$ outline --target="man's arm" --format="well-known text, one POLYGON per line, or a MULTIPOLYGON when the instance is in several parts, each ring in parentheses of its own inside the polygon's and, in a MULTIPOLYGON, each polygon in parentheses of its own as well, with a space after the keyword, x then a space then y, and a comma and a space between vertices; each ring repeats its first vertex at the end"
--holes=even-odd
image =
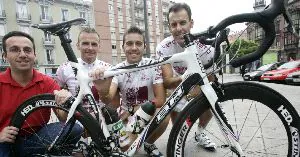
POLYGON ((98 90, 100 99, 104 104, 111 104, 112 107, 116 109, 117 108, 119 107, 120 103, 117 103, 120 101, 120 97, 118 93, 117 95, 118 87, 118 85, 113 82, 111 82, 109 89, 109 90, 102 89, 102 91, 100 88, 99 92, 98 90))
POLYGON ((152 100, 155 104, 157 108, 163 107, 162 106, 164 103, 166 99, 166 94, 165 89, 163 85, 163 83, 159 83, 157 84, 153 84, 153 88, 154 96, 155 98, 152 100))
POLYGON ((163 65, 162 68, 163 82, 165 83, 163 83, 165 88, 168 89, 176 88, 181 82, 181 77, 178 76, 174 77, 173 74, 173 70, 171 65, 169 64, 165 64, 167 65, 163 65))

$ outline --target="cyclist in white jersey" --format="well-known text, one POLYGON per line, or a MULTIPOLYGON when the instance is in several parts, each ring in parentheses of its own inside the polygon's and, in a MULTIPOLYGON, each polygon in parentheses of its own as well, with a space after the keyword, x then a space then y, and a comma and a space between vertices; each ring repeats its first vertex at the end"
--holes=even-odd
MULTIPOLYGON (((187 4, 183 3, 176 3, 170 7, 167 18, 168 18, 170 33, 171 31, 172 36, 166 38, 157 46, 156 51, 156 57, 163 57, 179 53, 184 51, 184 42, 183 35, 190 32, 190 31, 193 26, 193 19, 191 19, 191 12, 190 8, 187 4)), ((164 85, 166 89, 171 90, 177 87, 182 81, 180 76, 185 72, 186 68, 185 63, 175 63, 173 64, 163 65, 162 69, 164 81, 164 85)), ((195 139, 198 144, 199 145, 208 150, 215 150, 215 143, 211 142, 211 141, 203 131, 205 127, 211 119, 212 115, 211 111, 208 110, 200 116, 198 129, 195 135, 195 139)), ((193 41, 196 45, 199 54, 200 54, 202 63, 206 64, 213 58, 214 54, 214 49, 209 46, 202 44, 198 41, 193 41)), ((171 112, 171 117, 173 124, 178 113, 182 110, 187 100, 183 98, 177 106, 176 105, 175 112, 171 112)), ((200 88, 197 88, 188 95, 194 95, 199 92, 200 92, 200 88)), ((209 80, 212 81, 215 76, 208 76, 209 80)), ((211 71, 208 68, 207 71, 211 71)))
MULTIPOLYGON (((117 93, 119 88, 122 99, 121 104, 122 108, 126 110, 130 106, 135 106, 139 105, 144 102, 149 101, 155 102, 156 107, 161 107, 165 101, 165 91, 163 86, 163 82, 162 75, 160 67, 151 68, 131 73, 116 76, 112 79, 100 80, 95 81, 95 85, 99 92, 101 101, 107 104, 117 93)), ((124 34, 123 39, 123 44, 122 46, 126 56, 126 60, 116 66, 126 66, 132 64, 137 64, 142 65, 150 61, 150 59, 143 58, 143 52, 146 46, 145 43, 145 39, 142 32, 139 28, 133 26, 124 34)), ((149 137, 144 145, 144 148, 148 155, 152 157, 159 157, 163 156, 154 143, 164 132, 168 124, 169 119, 167 118, 149 137)), ((91 76, 100 76, 100 74, 96 72, 91 76)), ((97 70, 101 71, 101 69, 97 69, 97 70)))
MULTIPOLYGON (((78 58, 78 63, 82 65, 86 69, 84 70, 90 71, 96 68, 97 67, 102 67, 107 68, 111 66, 111 65, 103 61, 97 59, 97 55, 100 51, 100 37, 98 33, 92 28, 83 28, 80 32, 78 36, 77 48, 80 52, 82 58, 78 58)), ((57 75, 55 79, 59 85, 63 88, 65 87, 66 88, 71 92, 73 96, 77 96, 79 89, 79 85, 78 81, 75 76, 74 72, 71 66, 70 62, 66 62, 64 63, 58 67, 58 69, 56 73, 57 75)), ((93 94, 98 105, 102 105, 103 104, 97 100, 99 100, 99 96, 97 91, 95 87, 94 88, 92 82, 90 85, 93 94)), ((92 109, 87 100, 83 100, 84 107, 93 115, 94 110, 92 109)), ((119 100, 118 98, 113 102, 119 104, 119 100)), ((88 138, 84 139, 81 140, 88 143, 88 138)), ((85 134, 84 136, 85 138, 89 135, 85 134)))
MULTIPOLYGON (((81 58, 78 58, 78 63, 81 64, 88 72, 96 68, 94 67, 101 67, 108 68, 112 66, 110 64, 103 61, 97 59, 97 55, 100 51, 100 37, 98 33, 92 28, 83 28, 79 34, 78 37, 77 48, 80 52, 81 54, 81 58)), ((56 73, 57 75, 55 79, 61 87, 65 87, 66 86, 67 88, 72 94, 74 96, 77 94, 79 85, 78 86, 78 81, 76 80, 75 75, 70 63, 66 62, 59 66, 56 73)), ((90 86, 92 89, 93 93, 96 98, 97 101, 99 97, 95 92, 96 90, 93 88, 91 83, 90 86)))

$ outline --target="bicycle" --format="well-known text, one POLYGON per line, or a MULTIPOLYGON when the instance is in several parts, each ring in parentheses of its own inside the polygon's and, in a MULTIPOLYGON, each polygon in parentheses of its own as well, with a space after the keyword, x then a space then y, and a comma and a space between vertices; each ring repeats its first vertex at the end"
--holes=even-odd
MULTIPOLYGON (((140 134, 127 151, 121 152, 115 139, 109 132, 103 115, 100 108, 98 108, 92 95, 87 82, 93 81, 84 73, 76 62, 77 60, 70 45, 71 40, 68 39, 66 35, 71 26, 82 23, 84 19, 77 19, 56 24, 44 25, 35 25, 34 27, 50 33, 59 36, 68 59, 77 70, 74 70, 80 82, 80 90, 76 99, 59 106, 55 103, 53 95, 49 94, 38 95, 24 102, 16 111, 11 121, 11 125, 21 129, 21 125, 26 124, 26 118, 32 113, 40 109, 51 108, 61 109, 69 113, 65 124, 71 124, 75 122, 74 119, 78 120, 86 129, 92 140, 89 145, 85 145, 86 155, 91 156, 133 156, 150 134, 171 111, 182 98, 187 95, 194 86, 200 85, 202 93, 190 100, 184 109, 180 114, 171 131, 168 142, 167 153, 168 156, 194 156, 184 151, 185 146, 190 146, 188 133, 193 131, 192 126, 196 123, 199 116, 208 109, 211 109, 222 134, 226 142, 219 147, 224 149, 223 156, 229 155, 234 156, 245 156, 249 153, 248 148, 249 144, 240 139, 243 130, 237 130, 238 121, 243 123, 242 126, 247 125, 248 129, 251 127, 244 123, 245 119, 233 121, 229 115, 230 113, 227 107, 228 100, 243 99, 237 104, 250 105, 255 101, 259 103, 252 106, 262 105, 256 112, 260 114, 256 119, 263 119, 263 121, 273 122, 275 118, 279 118, 276 122, 282 125, 277 129, 284 129, 279 132, 281 138, 277 140, 278 134, 273 137, 266 138, 266 140, 271 140, 276 137, 275 142, 271 143, 263 140, 264 146, 275 143, 279 141, 283 141, 279 146, 285 148, 278 150, 278 145, 260 150, 254 151, 251 147, 250 151, 263 156, 278 156, 299 157, 299 151, 300 141, 299 132, 300 126, 298 113, 287 99, 277 92, 270 88, 263 85, 249 82, 243 82, 221 83, 216 81, 209 83, 204 67, 208 65, 203 65, 199 59, 199 55, 195 53, 195 46, 192 40, 196 40, 200 37, 215 38, 215 45, 217 49, 220 43, 217 34, 231 24, 243 22, 256 22, 260 24, 265 32, 265 37, 262 42, 257 51, 248 55, 233 59, 229 64, 234 67, 236 67, 258 59, 266 52, 274 41, 275 32, 273 20, 282 13, 291 27, 292 22, 286 10, 287 1, 279 0, 272 0, 271 5, 262 11, 254 13, 241 14, 229 17, 220 22, 216 27, 210 27, 207 31, 197 34, 189 34, 185 35, 186 50, 184 52, 149 62, 149 64, 142 66, 133 65, 109 70, 104 73, 104 78, 155 66, 176 62, 185 61, 187 64, 187 69, 184 75, 182 83, 177 87, 158 112, 140 134), (79 104, 84 96, 94 108, 96 119, 79 104), (265 116, 259 117, 266 112, 265 116), (226 111, 224 115, 222 108, 226 111), (265 94, 265 98, 260 96, 265 94), (272 117, 268 117, 271 113, 272 117)), ((70 149, 70 146, 64 146, 59 133, 55 141, 50 145, 46 145, 47 149, 46 155, 55 155, 62 151, 70 149)), ((254 132, 263 132, 260 122, 254 132)), ((262 135, 258 137, 254 136, 244 138, 257 139, 263 139, 262 135)), ((81 150, 85 149, 79 144, 76 148, 81 150)), ((241 115, 245 113, 240 109, 241 115)), ((217 51, 216 56, 221 55, 217 51)), ((269 131, 269 125, 265 128, 269 131)), ((61 132, 67 131, 62 128, 61 132)), ((12 146, 16 149, 16 144, 12 146)), ((245 115, 250 114, 246 112, 245 115)))

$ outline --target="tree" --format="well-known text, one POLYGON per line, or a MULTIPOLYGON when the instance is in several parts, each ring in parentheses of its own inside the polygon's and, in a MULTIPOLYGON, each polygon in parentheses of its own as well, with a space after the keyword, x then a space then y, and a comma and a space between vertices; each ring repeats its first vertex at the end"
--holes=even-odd
POLYGON ((230 57, 233 57, 236 53, 236 52, 240 46, 239 52, 238 50, 237 54, 237 57, 244 56, 242 55, 248 54, 253 52, 258 48, 258 44, 256 42, 242 39, 238 39, 233 43, 232 44, 230 51, 230 57))

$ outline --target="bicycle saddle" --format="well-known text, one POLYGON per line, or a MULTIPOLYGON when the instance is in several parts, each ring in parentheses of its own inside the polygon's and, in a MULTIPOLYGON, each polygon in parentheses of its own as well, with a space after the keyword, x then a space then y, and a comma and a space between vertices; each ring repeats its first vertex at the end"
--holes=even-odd
POLYGON ((84 23, 86 20, 82 18, 77 18, 72 20, 59 23, 49 24, 34 24, 30 26, 36 28, 37 28, 50 33, 53 34, 59 34, 65 32, 65 30, 69 30, 70 29, 72 25, 78 25, 84 23))

